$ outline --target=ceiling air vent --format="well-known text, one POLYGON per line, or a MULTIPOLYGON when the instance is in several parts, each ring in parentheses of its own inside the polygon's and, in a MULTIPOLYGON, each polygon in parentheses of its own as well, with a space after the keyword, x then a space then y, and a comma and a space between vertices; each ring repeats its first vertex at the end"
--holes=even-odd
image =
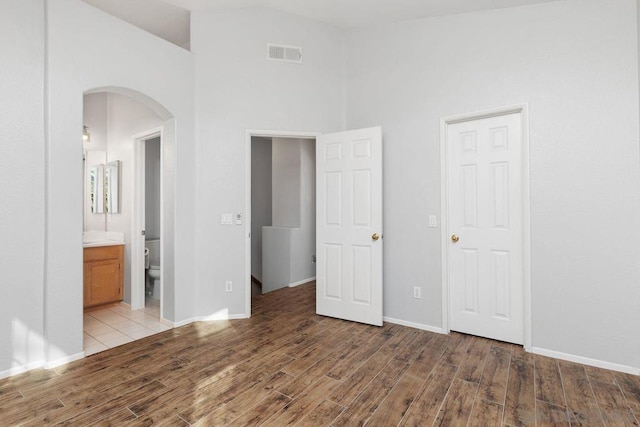
POLYGON ((302 47, 270 44, 267 44, 267 59, 269 60, 286 62, 302 64, 302 47))

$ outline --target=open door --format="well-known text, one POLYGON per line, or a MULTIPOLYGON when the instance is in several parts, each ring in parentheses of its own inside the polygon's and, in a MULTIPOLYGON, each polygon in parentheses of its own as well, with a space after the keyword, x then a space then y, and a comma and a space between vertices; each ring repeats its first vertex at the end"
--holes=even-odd
POLYGON ((316 144, 317 250, 316 308, 317 314, 374 325, 381 326, 383 301, 382 278, 383 269, 382 212, 382 143, 381 128, 377 127, 318 136, 316 144))

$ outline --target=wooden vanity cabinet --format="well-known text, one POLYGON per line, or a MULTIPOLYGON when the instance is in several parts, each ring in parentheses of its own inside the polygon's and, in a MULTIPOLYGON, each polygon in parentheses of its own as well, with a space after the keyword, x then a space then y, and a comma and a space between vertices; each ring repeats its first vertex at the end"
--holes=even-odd
POLYGON ((123 299, 124 267, 124 245, 90 247, 84 248, 84 308, 120 301, 123 299))

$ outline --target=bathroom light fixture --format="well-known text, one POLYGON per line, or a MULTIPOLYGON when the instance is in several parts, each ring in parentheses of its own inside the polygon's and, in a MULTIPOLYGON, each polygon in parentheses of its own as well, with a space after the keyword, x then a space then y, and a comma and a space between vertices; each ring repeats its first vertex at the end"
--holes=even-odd
POLYGON ((89 129, 88 126, 84 125, 83 126, 83 142, 91 142, 89 129))

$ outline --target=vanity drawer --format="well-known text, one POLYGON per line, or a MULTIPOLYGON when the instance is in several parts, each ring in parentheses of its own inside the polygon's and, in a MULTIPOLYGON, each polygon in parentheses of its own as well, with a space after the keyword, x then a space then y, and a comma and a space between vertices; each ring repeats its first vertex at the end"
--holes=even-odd
POLYGON ((90 247, 84 248, 84 262, 91 261, 103 260, 119 258, 124 256, 124 245, 113 245, 109 246, 90 247))

